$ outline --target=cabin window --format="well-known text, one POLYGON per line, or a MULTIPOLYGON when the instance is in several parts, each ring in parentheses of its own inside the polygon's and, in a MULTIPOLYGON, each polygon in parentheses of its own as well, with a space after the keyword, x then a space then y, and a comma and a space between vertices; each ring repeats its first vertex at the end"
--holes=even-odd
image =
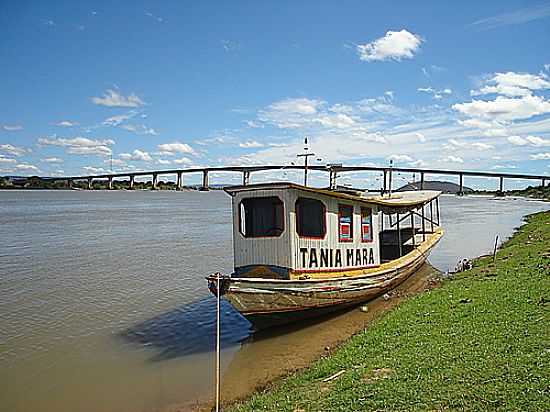
POLYGON ((276 237, 281 235, 284 230, 284 213, 283 202, 277 197, 261 197, 257 198, 251 198, 243 199, 240 204, 240 230, 244 237, 276 237))
POLYGON ((316 199, 306 198, 300 197, 296 202, 296 226, 297 232, 300 237, 317 238, 324 238, 326 233, 326 211, 323 202, 316 199))
POLYGON ((372 211, 370 208, 366 208, 362 207, 361 210, 361 238, 362 242, 372 242, 372 211))
POLYGON ((339 205, 339 242, 353 242, 353 206, 347 205, 339 205))

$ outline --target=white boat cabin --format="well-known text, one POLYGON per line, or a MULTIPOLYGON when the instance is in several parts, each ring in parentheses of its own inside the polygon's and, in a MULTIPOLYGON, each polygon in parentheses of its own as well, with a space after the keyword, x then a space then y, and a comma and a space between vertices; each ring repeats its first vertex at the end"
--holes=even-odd
POLYGON ((231 276, 240 278, 302 279, 320 277, 354 276, 404 255, 422 242, 429 230, 426 226, 427 221, 432 232, 439 223, 438 202, 436 224, 431 202, 440 195, 438 191, 397 192, 390 196, 371 196, 357 192, 346 192, 311 188, 289 183, 271 183, 254 185, 231 187, 224 189, 232 196, 234 259, 235 273, 231 276), (430 205, 431 214, 429 219, 424 216, 426 204, 430 205), (403 229, 403 221, 406 217, 411 226, 403 229), (421 222, 415 228, 415 222, 421 217, 421 222))

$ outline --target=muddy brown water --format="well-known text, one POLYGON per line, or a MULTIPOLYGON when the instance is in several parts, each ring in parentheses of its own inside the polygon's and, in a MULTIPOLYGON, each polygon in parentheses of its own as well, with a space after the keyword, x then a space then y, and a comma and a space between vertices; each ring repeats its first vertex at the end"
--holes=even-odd
MULTIPOLYGON (((182 410, 196 407, 210 401, 213 390, 215 303, 207 290, 204 276, 215 271, 229 273, 232 269, 231 217, 229 197, 220 192, 145 192, 14 191, 0 193, 0 411, 93 412, 182 410)), ((305 366, 369 323, 384 310, 396 304, 402 296, 423 290, 434 271, 427 265, 398 288, 400 295, 371 302, 366 313, 355 309, 315 321, 253 335, 247 322, 227 304, 223 304, 222 329, 222 395, 225 400, 242 397, 280 375, 305 366)), ((517 199, 463 198, 444 196, 441 201, 442 219, 446 234, 430 257, 431 265, 442 272, 452 269, 458 260, 491 252, 496 234, 503 240, 521 223, 522 215, 549 208, 548 204, 517 199)))

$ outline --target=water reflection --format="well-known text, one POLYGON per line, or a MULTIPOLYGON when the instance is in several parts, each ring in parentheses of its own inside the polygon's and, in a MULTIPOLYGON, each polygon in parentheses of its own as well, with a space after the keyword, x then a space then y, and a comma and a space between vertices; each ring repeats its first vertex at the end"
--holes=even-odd
MULTIPOLYGON (((163 313, 129 328, 119 334, 126 341, 154 348, 156 352, 149 360, 155 362, 196 354, 213 351, 215 347, 216 302, 214 297, 209 297, 192 303, 186 304, 167 312, 163 313)), ((251 332, 251 324, 227 302, 222 299, 220 308, 221 316, 221 324, 220 343, 223 348, 234 346, 248 338, 251 332)))

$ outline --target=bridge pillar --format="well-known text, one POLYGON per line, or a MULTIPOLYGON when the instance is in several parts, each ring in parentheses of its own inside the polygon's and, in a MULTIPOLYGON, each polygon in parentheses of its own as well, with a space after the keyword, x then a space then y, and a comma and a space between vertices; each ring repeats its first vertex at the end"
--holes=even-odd
POLYGON ((420 175, 421 179, 420 180, 420 190, 424 190, 424 181, 425 176, 424 172, 421 172, 420 175))
POLYGON ((459 190, 457 194, 460 196, 462 196, 464 195, 463 182, 463 173, 459 174, 459 190))
POLYGON ((544 188, 546 185, 546 179, 543 178, 542 181, 542 187, 544 188))
POLYGON ((177 175, 176 190, 181 191, 183 186, 183 174, 182 172, 178 172, 177 175))
POLYGON ((209 189, 209 183, 208 170, 204 169, 203 172, 202 187, 199 189, 203 191, 208 191, 209 189))
POLYGON ((243 171, 243 186, 246 186, 250 184, 250 171, 243 171))
POLYGON ((152 178, 152 190, 157 190, 158 186, 158 175, 157 173, 153 173, 152 178))
POLYGON ((504 195, 503 186, 504 178, 505 177, 501 176, 499 178, 499 189, 497 193, 498 195, 502 196, 504 195))
POLYGON ((113 179, 114 178, 110 177, 108 179, 108 189, 111 190, 113 189, 113 179))
POLYGON ((132 190, 134 189, 135 183, 135 177, 134 175, 130 175, 129 178, 129 189, 132 190))
POLYGON ((71 179, 67 179, 67 187, 70 189, 72 189, 73 185, 73 180, 71 179))
POLYGON ((91 177, 87 179, 87 184, 88 190, 92 190, 93 188, 93 180, 91 177))

